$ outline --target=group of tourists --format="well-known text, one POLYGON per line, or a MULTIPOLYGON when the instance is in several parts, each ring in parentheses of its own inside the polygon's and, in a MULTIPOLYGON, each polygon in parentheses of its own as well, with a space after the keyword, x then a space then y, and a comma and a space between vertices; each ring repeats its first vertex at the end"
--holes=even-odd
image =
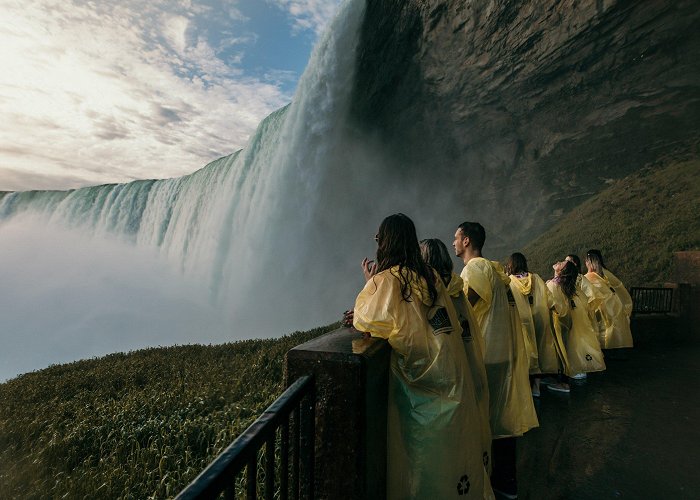
POLYGON ((495 498, 494 491, 504 498, 517 498, 516 467, 516 438, 539 425, 532 397, 539 397, 541 383, 560 393, 570 392, 568 378, 585 378, 587 373, 605 370, 603 350, 633 346, 629 322, 632 301, 623 284, 606 268, 600 251, 590 249, 584 261, 588 272, 583 276, 577 255, 570 255, 553 265, 554 277, 545 283, 538 275, 529 272, 526 257, 514 252, 504 266, 481 256, 486 234, 482 224, 467 221, 458 226, 453 243, 454 253, 465 262, 460 276, 453 271, 453 260, 445 244, 437 238, 418 241, 413 221, 403 214, 394 214, 383 220, 375 238, 378 244, 376 260, 364 259, 361 266, 367 283, 356 299, 354 309, 346 313, 346 321, 367 335, 387 339, 392 348, 387 431, 387 497, 392 499, 495 498))

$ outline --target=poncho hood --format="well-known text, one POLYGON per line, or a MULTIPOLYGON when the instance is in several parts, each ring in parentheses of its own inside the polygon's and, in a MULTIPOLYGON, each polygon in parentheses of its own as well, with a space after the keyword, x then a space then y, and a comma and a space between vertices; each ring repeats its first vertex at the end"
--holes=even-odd
POLYGON ((514 285, 523 295, 527 295, 531 293, 532 289, 532 274, 528 273, 526 276, 520 277, 513 275, 510 276, 510 283, 514 285))

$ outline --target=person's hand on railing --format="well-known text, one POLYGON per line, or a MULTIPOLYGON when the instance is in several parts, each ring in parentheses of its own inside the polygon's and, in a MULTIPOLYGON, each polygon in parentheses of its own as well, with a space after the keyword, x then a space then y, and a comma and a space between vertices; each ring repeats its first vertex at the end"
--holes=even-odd
POLYGON ((354 311, 355 310, 352 309, 344 311, 341 323, 342 326, 348 328, 353 328, 353 323, 354 311))
POLYGON ((341 321, 341 327, 349 328, 357 332, 362 334, 363 338, 369 338, 372 336, 367 332, 360 332, 359 330, 355 329, 353 325, 354 312, 353 308, 344 312, 341 321))

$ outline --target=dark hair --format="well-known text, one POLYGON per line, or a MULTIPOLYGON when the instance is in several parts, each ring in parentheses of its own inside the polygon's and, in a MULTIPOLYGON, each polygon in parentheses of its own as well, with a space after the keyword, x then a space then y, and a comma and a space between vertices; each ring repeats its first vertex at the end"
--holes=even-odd
POLYGON ((486 235, 484 227, 479 222, 467 222, 469 221, 461 223, 458 227, 464 237, 469 237, 471 243, 477 251, 481 251, 485 242, 486 235))
POLYGON ((402 272, 404 268, 414 271, 420 277, 424 278, 427 284, 432 304, 437 299, 437 290, 435 286, 435 275, 424 261, 421 255, 416 234, 415 226, 411 219, 402 213, 398 213, 385 218, 380 225, 377 235, 378 245, 376 258, 377 262, 377 273, 398 265, 399 271, 396 276, 400 280, 402 297, 405 301, 410 302, 411 294, 411 287, 408 277, 402 272))
POLYGON ((449 252, 445 244, 440 239, 425 239, 420 241, 420 249, 423 260, 438 273, 446 286, 450 282, 454 265, 449 252))
POLYGON ((579 257, 575 254, 569 254, 565 257, 571 259, 571 260, 575 265, 579 273, 581 273, 581 262, 579 257))
POLYGON ((568 299, 572 299, 576 292, 576 285, 578 274, 579 274, 574 263, 567 260, 565 265, 560 272, 558 281, 562 290, 568 299))
POLYGON ((602 255, 600 251, 596 249, 592 249, 587 252, 587 261, 590 262, 592 270, 601 276, 605 276, 603 271, 605 267, 604 261, 602 255))
POLYGON ((526 257, 521 253, 517 252, 510 255, 506 262, 505 268, 506 274, 511 275, 517 274, 528 273, 528 266, 526 257))

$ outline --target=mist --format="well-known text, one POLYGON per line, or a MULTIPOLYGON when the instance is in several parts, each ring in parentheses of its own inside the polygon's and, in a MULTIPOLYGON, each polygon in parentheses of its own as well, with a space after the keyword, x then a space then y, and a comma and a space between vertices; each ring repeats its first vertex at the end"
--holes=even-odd
POLYGON ((95 238, 78 229, 49 224, 37 217, 25 215, 0 223, 0 342, 1 347, 0 381, 50 365, 153 346, 161 346, 188 343, 217 343, 236 340, 224 311, 213 307, 208 300, 205 287, 173 269, 153 252, 109 236, 95 238))

